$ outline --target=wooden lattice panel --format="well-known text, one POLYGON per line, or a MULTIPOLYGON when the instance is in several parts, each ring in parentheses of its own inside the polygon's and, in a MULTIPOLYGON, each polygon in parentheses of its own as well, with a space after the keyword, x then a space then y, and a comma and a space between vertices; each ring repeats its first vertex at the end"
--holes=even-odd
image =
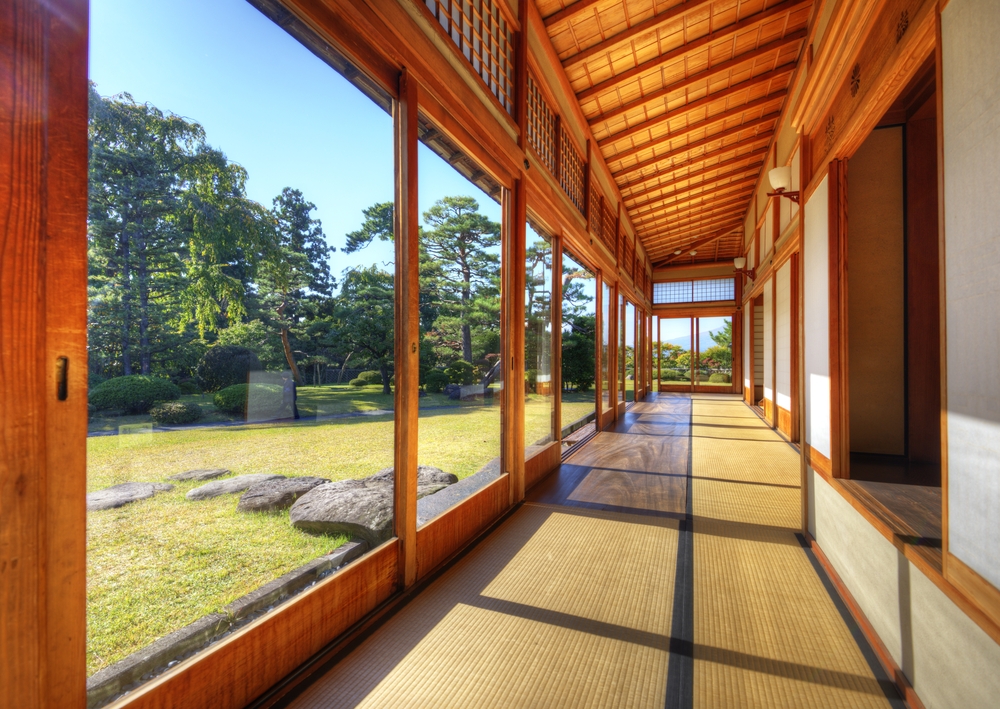
POLYGON ((561 187, 573 203, 581 213, 585 212, 584 176, 585 164, 584 159, 574 144, 565 127, 560 127, 559 136, 560 143, 559 156, 559 179, 561 187))
POLYGON ((512 115, 514 110, 514 34, 511 26, 503 15, 500 4, 494 0, 424 0, 424 6, 454 43, 490 92, 494 95, 505 110, 512 115))
POLYGON ((529 74, 527 86, 527 129, 526 133, 528 143, 535 152, 539 159, 553 175, 557 175, 556 151, 557 145, 557 137, 556 133, 557 123, 555 114, 545 100, 537 83, 529 74))
POLYGON ((602 233, 602 241, 612 254, 614 251, 614 242, 617 231, 617 211, 606 199, 602 203, 601 215, 602 233))
POLYGON ((589 202, 589 226, 592 233, 603 239, 602 227, 603 227, 601 216, 601 194, 597 186, 595 181, 592 177, 590 181, 589 202))

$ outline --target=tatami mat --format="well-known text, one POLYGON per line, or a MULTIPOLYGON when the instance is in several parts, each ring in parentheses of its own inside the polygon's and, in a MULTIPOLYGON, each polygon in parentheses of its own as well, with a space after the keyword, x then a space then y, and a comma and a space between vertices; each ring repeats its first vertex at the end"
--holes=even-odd
POLYGON ((521 509, 289 705, 295 707, 851 707, 899 706, 879 668, 863 652, 797 536, 800 500, 798 455, 738 399, 713 396, 663 396, 634 405, 614 432, 601 432, 535 489, 521 509))

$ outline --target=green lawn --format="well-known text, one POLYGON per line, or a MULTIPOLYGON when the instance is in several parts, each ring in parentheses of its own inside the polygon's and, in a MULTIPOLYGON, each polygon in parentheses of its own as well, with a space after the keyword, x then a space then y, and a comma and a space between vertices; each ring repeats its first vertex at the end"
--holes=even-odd
MULTIPOLYGON (((92 673, 245 594, 341 544, 345 539, 308 535, 289 526, 287 513, 250 515, 235 512, 238 494, 190 503, 183 495, 198 483, 179 483, 174 490, 119 509, 88 513, 88 673, 92 673)), ((304 418, 300 422, 199 428, 132 435, 102 436, 88 438, 88 492, 126 481, 162 481, 169 475, 193 468, 228 467, 234 475, 254 473, 325 477, 333 480, 364 477, 393 464, 393 418, 389 415, 316 420, 316 414, 392 408, 392 397, 382 396, 380 387, 352 388, 300 388, 299 403, 304 418)), ((499 406, 452 402, 440 394, 420 398, 419 461, 466 478, 500 454, 499 406)), ((142 424, 144 417, 124 417, 119 423, 142 424)), ((109 417, 98 424, 110 428, 117 424, 109 417)))

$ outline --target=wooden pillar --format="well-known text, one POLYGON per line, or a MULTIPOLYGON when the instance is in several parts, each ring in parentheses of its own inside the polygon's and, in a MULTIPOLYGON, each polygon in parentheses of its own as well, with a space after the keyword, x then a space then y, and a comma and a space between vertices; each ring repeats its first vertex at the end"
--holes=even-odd
POLYGON ((829 164, 829 275, 830 338, 829 343, 831 390, 831 472, 833 477, 842 478, 849 477, 849 417, 848 384, 847 273, 847 160, 835 160, 829 164))
POLYGON ((595 368, 596 372, 595 381, 595 430, 600 431, 602 427, 603 410, 602 401, 603 390, 602 373, 602 338, 603 328, 607 325, 603 321, 603 275, 599 271, 595 275, 595 290, 596 294, 595 303, 595 322, 597 326, 595 330, 595 368))
POLYGON ((562 328, 562 270, 563 240, 560 236, 552 239, 553 261, 553 282, 551 312, 553 321, 554 341, 552 356, 552 376, 554 399, 554 412, 556 424, 555 440, 561 441, 563 428, 561 404, 562 388, 562 340, 561 336, 562 328))
POLYGON ((397 382, 395 393, 395 512, 395 530, 399 543, 399 586, 406 589, 416 581, 416 503, 419 397, 419 256, 418 163, 417 137, 418 133, 418 88, 416 80, 404 68, 400 76, 399 98, 394 111, 394 141, 396 166, 395 243, 396 282, 395 355, 397 382))
POLYGON ((0 398, 6 407, 0 419, 0 707, 85 707, 86 515, 87 355, 86 349, 87 281, 87 76, 88 4, 86 0, 10 0, 0 5, 0 174, 0 398))
POLYGON ((512 476, 510 488, 512 504, 523 499, 525 490, 524 389, 525 314, 524 307, 526 268, 526 193, 524 173, 515 182, 513 192, 505 191, 505 201, 510 201, 503 211, 504 218, 510 220, 504 229, 507 241, 503 249, 505 255, 501 275, 504 286, 502 290, 501 337, 504 374, 504 409, 502 417, 505 442, 504 453, 507 457, 503 468, 512 476))

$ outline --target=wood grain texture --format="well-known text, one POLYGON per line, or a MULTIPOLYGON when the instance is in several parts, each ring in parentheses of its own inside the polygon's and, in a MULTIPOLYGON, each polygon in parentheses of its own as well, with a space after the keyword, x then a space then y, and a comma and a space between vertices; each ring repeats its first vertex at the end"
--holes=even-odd
POLYGON ((85 703, 85 626, 86 334, 87 59, 88 7, 84 0, 57 0, 47 3, 13 0, 0 6, 0 329, 0 398, 6 406, 0 421, 0 707, 82 707, 85 703), (58 356, 69 358, 68 396, 64 402, 56 399, 55 363, 58 356))
POLYGON ((532 489, 536 484, 558 468, 561 462, 561 445, 557 442, 552 442, 525 462, 525 484, 526 490, 532 489))
POLYGON ((398 544, 390 541, 304 592, 300 596, 164 674, 110 706, 114 709, 126 707, 132 709, 237 709, 246 705, 325 647, 330 641, 344 633, 392 596, 398 587, 398 544))

